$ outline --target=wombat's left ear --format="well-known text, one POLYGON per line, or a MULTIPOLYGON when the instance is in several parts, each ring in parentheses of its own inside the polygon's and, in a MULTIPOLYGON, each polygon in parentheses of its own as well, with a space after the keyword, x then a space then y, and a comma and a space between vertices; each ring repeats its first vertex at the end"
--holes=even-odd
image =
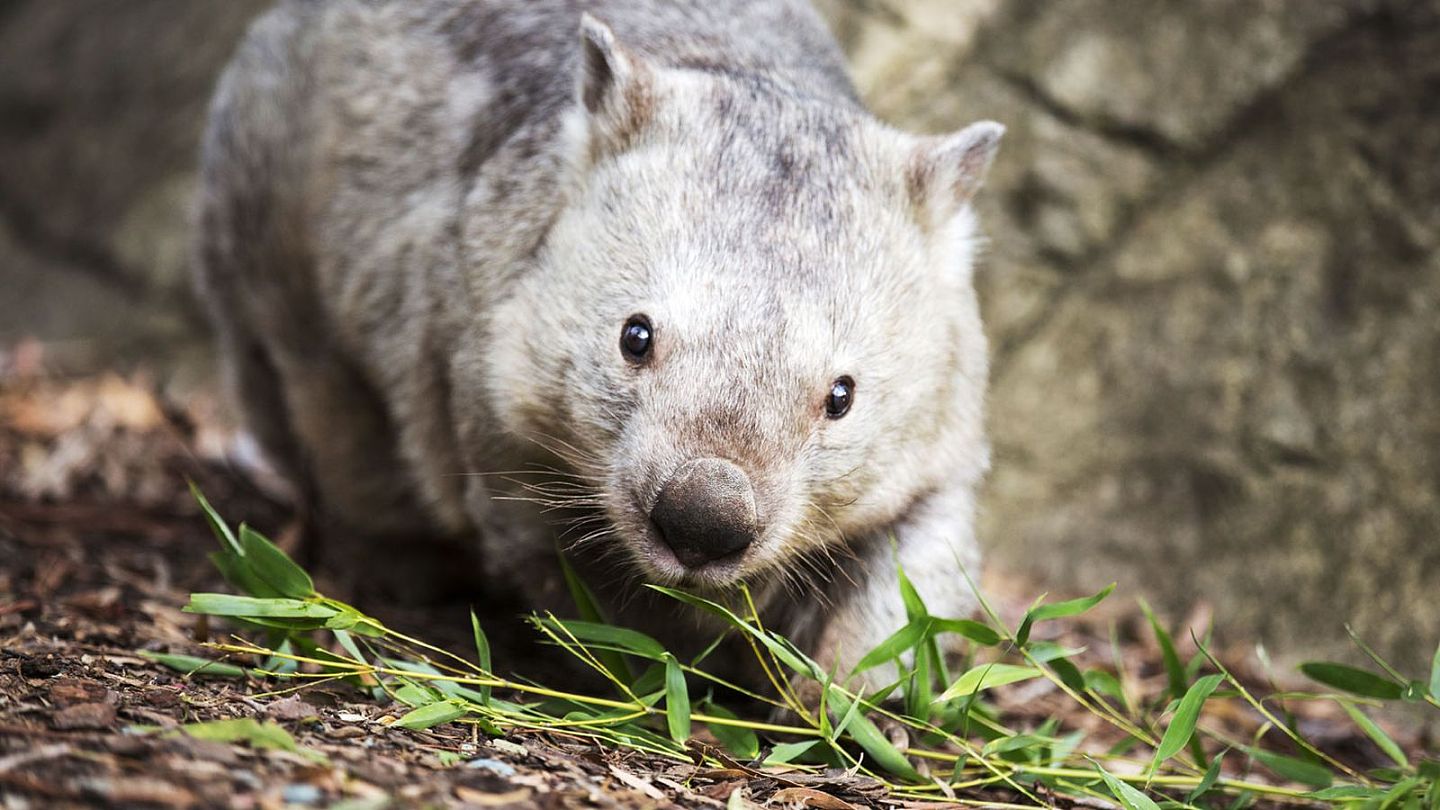
POLYGON ((578 97, 586 113, 591 136, 592 153, 623 149, 651 117, 653 106, 653 75, 644 61, 619 43, 610 27, 586 12, 581 18, 581 47, 578 83, 578 97))
POLYGON ((908 170, 908 188, 926 227, 938 228, 960 211, 980 188, 999 147, 1005 128, 999 123, 981 120, 952 135, 925 139, 913 152, 908 170))

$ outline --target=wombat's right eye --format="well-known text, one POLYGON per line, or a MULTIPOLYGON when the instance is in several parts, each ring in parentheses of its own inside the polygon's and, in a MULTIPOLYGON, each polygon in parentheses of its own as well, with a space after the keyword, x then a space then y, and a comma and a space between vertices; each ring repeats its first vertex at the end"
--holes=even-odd
POLYGON ((634 315, 629 318, 623 327, 620 343, 622 352, 629 361, 636 363, 640 363, 644 361, 650 352, 653 341, 653 330, 649 319, 643 315, 634 315))

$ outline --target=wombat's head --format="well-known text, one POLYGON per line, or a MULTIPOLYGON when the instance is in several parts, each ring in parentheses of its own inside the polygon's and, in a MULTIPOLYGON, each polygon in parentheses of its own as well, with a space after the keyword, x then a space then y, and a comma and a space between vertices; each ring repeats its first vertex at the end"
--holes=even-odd
POLYGON ((587 543, 623 551, 649 579, 708 587, 802 570, 804 562, 894 523, 919 498, 941 486, 973 483, 988 464, 981 422, 987 354, 970 274, 976 238, 970 204, 996 150, 1003 127, 981 122, 949 137, 915 137, 889 129, 848 103, 820 102, 759 79, 660 67, 619 45, 608 28, 588 18, 582 27, 579 95, 569 135, 575 161, 567 201, 515 295, 502 306, 492 328, 489 366, 497 411, 506 429, 549 448, 569 465, 574 482, 561 485, 600 506, 606 523, 587 543))

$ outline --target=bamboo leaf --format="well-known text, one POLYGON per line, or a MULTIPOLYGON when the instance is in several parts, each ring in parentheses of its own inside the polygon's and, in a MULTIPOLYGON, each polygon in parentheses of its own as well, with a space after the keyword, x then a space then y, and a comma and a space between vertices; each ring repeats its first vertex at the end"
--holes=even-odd
POLYGON ((1428 690, 1431 697, 1440 700, 1440 645, 1438 645, 1433 657, 1429 679, 1428 690))
POLYGON ((908 620, 912 622, 918 619, 929 617, 928 608, 897 559, 896 566, 902 600, 905 606, 908 620))
POLYGON ((1086 688, 1094 693, 1111 697, 1123 704, 1127 701, 1123 688, 1119 680, 1112 674, 1103 670, 1091 669, 1084 672, 1084 679, 1086 688))
POLYGON ((771 765, 788 764, 821 743, 813 740, 807 740, 799 742, 776 744, 764 761, 764 765, 771 765))
POLYGON ((236 537, 225 521, 219 515, 194 482, 188 481, 189 487, 192 495, 199 505, 206 520, 214 534, 224 547, 237 555, 243 555, 244 551, 236 537))
POLYGON ((863 712, 850 713, 852 700, 838 688, 830 690, 830 700, 842 716, 851 716, 844 730, 872 759, 888 772, 911 781, 923 781, 920 775, 900 750, 894 746, 863 712))
POLYGON ((938 699, 942 702, 961 697, 966 697, 996 686, 1018 682, 1042 676, 1044 672, 1034 667, 994 663, 979 665, 961 675, 938 699))
POLYGON ((1357 725, 1375 742, 1377 746, 1401 768, 1409 768, 1409 763, 1408 759, 1399 745, 1370 718, 1366 715, 1356 706, 1347 702, 1341 702, 1342 707, 1357 725))
POLYGON ((327 619, 339 613, 335 609, 323 604, 288 598, 262 598, 214 593, 193 593, 183 612, 222 616, 231 616, 245 618, 288 618, 327 619))
POLYGON ((1197 680, 1184 694, 1156 751, 1151 764, 1151 772, 1155 771, 1161 763, 1179 753, 1187 744, 1194 733, 1199 715, 1205 702, 1224 679, 1222 675, 1210 675, 1197 680))
POLYGON ((1327 788, 1333 783, 1333 776, 1329 770, 1320 765, 1290 757, 1265 751, 1257 748, 1247 748, 1247 753, 1275 773, 1286 778, 1316 788, 1327 788))
POLYGON ((271 586, 255 574, 242 556, 235 552, 227 549, 210 553, 209 559, 229 585, 250 596, 261 598, 277 598, 285 595, 271 586))
MULTIPOLYGON (((753 731, 742 726, 714 723, 705 723, 709 730, 728 752, 740 759, 747 761, 755 759, 759 754, 759 739, 753 731)), ((708 701, 705 705, 705 713, 714 716, 734 720, 738 719, 737 715, 721 705, 708 701)))
POLYGON ((667 726, 671 739, 682 744, 691 736, 691 706, 684 672, 674 655, 665 654, 666 677, 665 681, 667 726))
POLYGON ((139 656, 163 665, 191 677, 244 677, 246 673, 245 669, 237 665, 189 655, 161 653, 141 650, 136 652, 139 656))
POLYGON ((959 635, 973 642, 986 646, 997 646, 1002 640, 1000 634, 989 626, 976 621, 965 619, 951 619, 933 618, 934 633, 951 633, 959 635))
MULTIPOLYGON (((608 624, 607 618, 590 588, 573 568, 564 553, 557 553, 563 577, 573 601, 582 620, 593 624, 602 625, 608 624)), ((609 650, 596 650, 595 655, 614 677, 629 684, 635 675, 623 655, 609 650)))
POLYGON ((1095 767, 1115 798, 1127 810, 1160 810, 1159 805, 1138 789, 1118 779, 1096 763, 1095 767))
POLYGON ((1404 696, 1405 689, 1403 685, 1371 672, 1342 664, 1330 662, 1307 662, 1300 665, 1300 670, 1308 677, 1320 683, 1358 695, 1388 700, 1397 700, 1404 696))
POLYGON ((426 704, 412 710, 394 722, 392 727, 420 730, 427 729, 440 724, 458 719, 466 714, 466 709, 452 701, 446 700, 426 704))
POLYGON ((368 663, 366 659, 350 632, 346 630, 338 630, 333 632, 337 641, 349 656, 355 661, 362 664, 368 663))
POLYGON ((897 659, 904 653, 911 650, 928 638, 932 627, 932 620, 927 616, 922 616, 909 622, 864 655, 850 672, 851 676, 861 673, 881 664, 897 659))
POLYGON ((1169 688, 1172 697, 1179 699, 1186 693, 1187 681, 1185 670, 1179 659, 1172 637, 1160 623, 1147 602, 1141 598, 1140 605, 1142 611, 1151 627, 1161 651, 1163 665, 1166 671, 1169 688))
POLYGON ((1065 685, 1078 692, 1086 689, 1086 682, 1084 677, 1076 666, 1066 658, 1060 657, 1048 662, 1050 666, 1065 685))
POLYGON ((259 722, 253 718, 239 718, 187 724, 179 727, 178 732, 196 739, 228 743, 247 742, 255 749, 272 749, 290 752, 318 762, 326 761, 324 754, 299 746, 285 729, 272 721, 259 722))
POLYGON ((1185 804, 1193 805, 1201 797, 1210 791, 1218 780, 1221 770, 1224 756, 1223 753, 1214 759, 1198 784, 1186 797, 1185 804))
POLYGON ((1017 644, 1023 647, 1027 643, 1033 624, 1042 621, 1079 615, 1089 610, 1102 601, 1116 588, 1115 582, 1092 596, 1064 601, 1047 605, 1039 605, 1028 611, 1022 622, 1016 637, 1017 644))
POLYGON ((314 595, 314 585, 308 574, 267 538, 242 523, 239 529, 239 540, 246 563, 256 575, 284 596, 301 599, 314 595))
MULTIPOLYGON (((473 609, 470 614, 472 629, 479 667, 487 673, 492 673, 492 656, 489 642, 473 609)), ((488 685, 479 686, 480 704, 487 706, 491 703, 492 687, 488 685)))
POLYGON ((656 661, 662 661, 666 654, 665 647, 653 638, 643 633, 626 628, 584 621, 553 619, 547 618, 546 621, 551 621, 563 627, 582 642, 602 644, 618 648, 628 653, 656 661))

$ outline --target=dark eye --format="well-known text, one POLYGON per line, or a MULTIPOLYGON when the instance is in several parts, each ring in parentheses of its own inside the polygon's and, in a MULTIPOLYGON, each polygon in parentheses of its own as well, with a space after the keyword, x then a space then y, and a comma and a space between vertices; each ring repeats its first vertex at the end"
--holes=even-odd
POLYGON ((629 318, 623 328, 620 343, 621 351, 629 361, 636 363, 643 362, 651 350, 653 339, 653 331, 650 321, 646 316, 637 314, 629 318))
POLYGON ((842 376, 834 381, 827 397, 825 409, 827 417, 833 419, 838 419, 844 416, 850 408, 854 397, 854 380, 848 376, 842 376))

